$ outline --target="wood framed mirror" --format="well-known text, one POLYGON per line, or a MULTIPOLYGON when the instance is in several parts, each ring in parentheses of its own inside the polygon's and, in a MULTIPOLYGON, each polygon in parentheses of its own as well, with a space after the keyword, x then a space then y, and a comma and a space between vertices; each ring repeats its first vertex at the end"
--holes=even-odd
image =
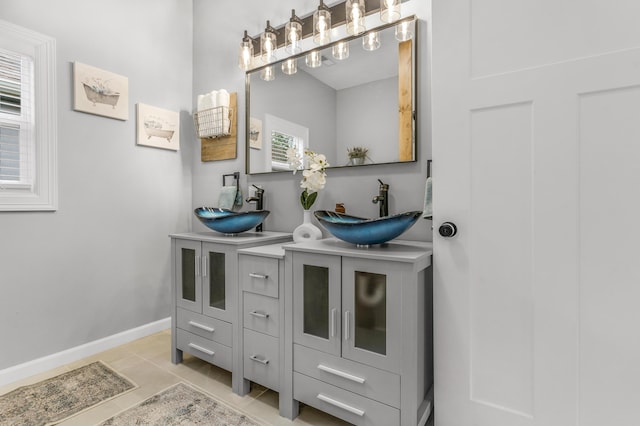
POLYGON ((349 37, 246 72, 246 174, 269 173, 290 170, 286 161, 286 148, 293 145, 300 150, 307 149, 324 154, 332 167, 350 167, 366 165, 411 162, 416 161, 416 45, 417 19, 413 16, 395 23, 378 27, 359 36, 349 37), (401 25, 409 25, 414 37, 405 41, 396 40, 396 28, 401 25), (332 53, 339 43, 348 43, 350 56, 340 61, 332 53), (364 50, 363 45, 373 33, 377 33, 381 47, 370 51, 364 50), (307 66, 307 56, 314 51, 318 52, 321 65, 314 68, 307 66), (283 65, 294 60, 298 70, 294 73, 288 74, 283 71, 283 65), (364 157, 356 157, 355 151, 365 152, 364 157))

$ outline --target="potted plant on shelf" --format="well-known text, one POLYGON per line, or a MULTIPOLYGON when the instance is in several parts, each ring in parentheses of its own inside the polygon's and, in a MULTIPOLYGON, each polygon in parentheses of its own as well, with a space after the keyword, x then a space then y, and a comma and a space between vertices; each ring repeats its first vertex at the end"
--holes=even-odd
POLYGON ((364 164, 366 157, 367 159, 368 148, 364 147, 360 147, 357 146, 352 148, 347 148, 349 160, 349 165, 359 165, 364 164))

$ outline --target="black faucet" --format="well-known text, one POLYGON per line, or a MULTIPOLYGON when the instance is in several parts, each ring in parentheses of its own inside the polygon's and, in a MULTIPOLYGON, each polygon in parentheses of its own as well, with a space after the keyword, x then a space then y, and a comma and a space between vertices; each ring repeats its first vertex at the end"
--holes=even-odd
POLYGON ((388 206, 388 195, 389 185, 384 183, 379 179, 378 180, 380 184, 379 189, 379 194, 373 198, 372 203, 380 203, 379 208, 379 213, 380 217, 384 217, 389 215, 388 206))
MULTIPOLYGON (((247 203, 256 202, 256 210, 264 210, 263 204, 264 200, 264 189, 253 184, 251 185, 256 189, 254 197, 248 197, 246 200, 247 203)), ((263 224, 261 223, 255 227, 256 232, 263 232, 263 224)))

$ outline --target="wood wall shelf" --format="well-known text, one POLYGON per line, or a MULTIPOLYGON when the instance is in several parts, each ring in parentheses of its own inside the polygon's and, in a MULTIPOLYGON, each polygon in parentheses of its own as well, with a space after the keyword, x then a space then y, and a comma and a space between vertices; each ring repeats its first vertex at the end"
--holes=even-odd
POLYGON ((201 162, 217 161, 237 158, 237 93, 233 91, 230 95, 230 134, 228 135, 215 138, 201 138, 201 162))

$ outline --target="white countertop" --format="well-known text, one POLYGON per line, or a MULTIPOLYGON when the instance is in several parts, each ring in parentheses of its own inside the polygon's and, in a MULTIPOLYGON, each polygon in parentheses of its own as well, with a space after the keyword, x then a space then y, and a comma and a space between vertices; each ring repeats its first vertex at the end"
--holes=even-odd
POLYGON ((234 245, 239 245, 274 242, 290 240, 292 235, 291 233, 269 231, 259 232, 245 232, 233 235, 227 235, 213 231, 206 231, 202 232, 194 232, 170 234, 169 237, 176 239, 182 239, 202 241, 234 245))
POLYGON ((371 259, 386 260, 402 262, 418 263, 427 262, 427 267, 431 262, 431 258, 433 251, 433 244, 430 242, 424 242, 400 240, 396 240, 380 245, 374 245, 370 247, 358 247, 353 244, 345 242, 336 238, 327 238, 313 241, 298 243, 286 243, 282 245, 285 251, 287 250, 311 253, 317 253, 339 255, 371 259))

